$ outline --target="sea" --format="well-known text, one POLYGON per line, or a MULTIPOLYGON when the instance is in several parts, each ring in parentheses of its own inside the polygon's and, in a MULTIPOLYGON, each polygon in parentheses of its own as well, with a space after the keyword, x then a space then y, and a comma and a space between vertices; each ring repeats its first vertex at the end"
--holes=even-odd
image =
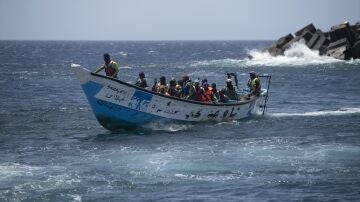
POLYGON ((289 48, 283 56, 273 57, 261 50, 271 45, 273 41, 0 41, 0 201, 216 201, 360 201, 360 60, 343 61, 324 56, 319 56, 318 52, 310 50, 300 42, 289 48), (154 79, 164 75, 169 81, 172 77, 179 79, 187 73, 191 79, 207 78, 209 83, 215 82, 219 88, 225 85, 226 73, 237 73, 240 87, 245 87, 250 71, 272 76, 269 90, 270 94, 266 112, 243 120, 214 123, 191 124, 155 122, 130 129, 108 131, 98 123, 76 77, 69 67, 73 62, 93 71, 103 64, 103 53, 108 53, 120 66, 119 79, 134 84, 140 71, 144 71, 149 85, 153 85, 154 79))

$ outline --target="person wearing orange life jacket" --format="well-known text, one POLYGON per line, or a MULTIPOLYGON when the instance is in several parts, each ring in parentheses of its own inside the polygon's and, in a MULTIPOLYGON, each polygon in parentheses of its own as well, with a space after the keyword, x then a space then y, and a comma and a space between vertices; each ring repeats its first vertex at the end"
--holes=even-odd
POLYGON ((209 100, 206 95, 204 89, 204 88, 199 85, 199 80, 195 80, 194 84, 195 86, 194 91, 195 89, 194 94, 194 99, 195 101, 208 102, 209 100))
POLYGON ((210 87, 208 83, 206 82, 208 81, 206 81, 202 83, 205 94, 206 98, 207 98, 207 102, 210 102, 217 103, 217 99, 214 95, 212 87, 210 87))
POLYGON ((97 69, 94 73, 97 73, 103 70, 105 70, 106 76, 114 78, 118 78, 118 74, 119 70, 118 65, 115 61, 112 61, 109 54, 107 53, 105 53, 104 56, 104 65, 97 69))

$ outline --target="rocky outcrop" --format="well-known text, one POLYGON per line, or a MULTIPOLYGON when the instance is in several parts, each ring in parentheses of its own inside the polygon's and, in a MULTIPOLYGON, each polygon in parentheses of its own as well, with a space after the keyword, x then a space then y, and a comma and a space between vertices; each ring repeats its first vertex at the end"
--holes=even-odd
POLYGON ((351 25, 347 22, 338 25, 332 26, 329 32, 325 32, 316 28, 312 23, 295 32, 295 36, 291 34, 289 34, 279 39, 268 48, 264 50, 267 51, 274 56, 283 55, 286 49, 288 49, 293 43, 303 39, 305 43, 310 49, 319 51, 319 55, 325 55, 333 57, 339 59, 347 60, 353 58, 355 59, 360 58, 360 22, 358 22, 354 25, 351 25))

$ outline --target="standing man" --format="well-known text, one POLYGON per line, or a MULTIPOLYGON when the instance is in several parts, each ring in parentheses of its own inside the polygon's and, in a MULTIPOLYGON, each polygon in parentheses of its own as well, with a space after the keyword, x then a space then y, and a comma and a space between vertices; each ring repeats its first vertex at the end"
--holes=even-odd
POLYGON ((104 65, 99 68, 94 72, 97 73, 103 70, 105 70, 106 76, 118 79, 118 75, 117 77, 119 71, 118 66, 118 64, 110 59, 110 55, 107 53, 105 53, 104 56, 104 65))
POLYGON ((250 89, 250 94, 249 92, 248 97, 252 96, 253 95, 259 95, 261 90, 261 86, 259 77, 257 75, 254 71, 252 71, 248 74, 250 74, 250 77, 247 84, 250 89))

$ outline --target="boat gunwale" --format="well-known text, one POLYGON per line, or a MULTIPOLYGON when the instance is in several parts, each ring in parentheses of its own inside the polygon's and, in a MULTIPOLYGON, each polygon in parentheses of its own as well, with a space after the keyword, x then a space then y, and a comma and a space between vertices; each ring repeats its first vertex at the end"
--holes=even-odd
POLYGON ((238 106, 247 104, 253 101, 258 99, 260 97, 259 95, 251 97, 249 100, 242 101, 238 101, 233 103, 210 103, 197 101, 193 100, 189 100, 181 98, 170 96, 165 95, 143 88, 137 86, 120 80, 103 75, 97 74, 93 72, 91 72, 91 75, 94 76, 100 77, 106 79, 108 79, 119 83, 136 89, 142 91, 155 95, 163 97, 169 99, 178 100, 176 101, 186 102, 194 104, 210 106, 238 106))

